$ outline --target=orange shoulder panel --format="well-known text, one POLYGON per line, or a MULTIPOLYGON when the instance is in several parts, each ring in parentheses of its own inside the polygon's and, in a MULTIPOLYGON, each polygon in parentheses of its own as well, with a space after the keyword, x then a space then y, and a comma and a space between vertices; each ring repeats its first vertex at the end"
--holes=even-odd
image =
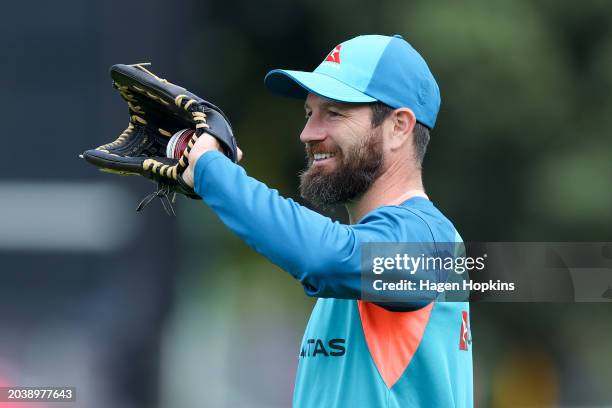
POLYGON ((416 311, 402 312, 391 312, 373 303, 358 301, 358 306, 365 338, 371 355, 384 381, 389 389, 397 382, 409 364, 421 341, 433 307, 433 302, 416 311))

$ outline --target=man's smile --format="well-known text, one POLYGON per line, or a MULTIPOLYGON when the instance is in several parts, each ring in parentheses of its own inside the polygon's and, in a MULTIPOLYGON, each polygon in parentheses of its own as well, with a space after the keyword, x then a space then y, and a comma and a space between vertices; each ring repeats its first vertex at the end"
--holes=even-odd
POLYGON ((335 159, 336 153, 327 152, 325 153, 314 153, 312 156, 312 166, 318 166, 333 162, 335 159))

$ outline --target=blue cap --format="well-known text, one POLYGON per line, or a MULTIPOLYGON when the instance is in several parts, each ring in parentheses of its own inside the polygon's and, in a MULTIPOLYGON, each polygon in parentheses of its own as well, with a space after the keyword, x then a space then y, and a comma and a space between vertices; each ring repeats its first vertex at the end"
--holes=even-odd
POLYGON ((310 93, 332 100, 349 103, 367 103, 379 101, 393 108, 408 107, 414 112, 417 120, 429 128, 434 126, 441 102, 439 88, 425 61, 417 51, 399 35, 390 36, 374 35, 364 35, 351 39, 336 46, 313 72, 308 72, 276 69, 269 72, 264 79, 265 84, 272 93, 288 97, 303 99, 310 93))

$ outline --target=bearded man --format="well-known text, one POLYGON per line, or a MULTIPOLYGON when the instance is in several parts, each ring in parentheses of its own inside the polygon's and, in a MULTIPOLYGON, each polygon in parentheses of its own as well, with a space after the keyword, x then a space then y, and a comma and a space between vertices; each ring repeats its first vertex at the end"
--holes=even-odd
POLYGON ((303 285, 306 295, 318 298, 303 338, 293 400, 295 407, 471 407, 473 403, 471 338, 469 334, 469 304, 465 302, 442 302, 435 292, 419 291, 388 295, 377 293, 377 301, 372 301, 374 288, 364 284, 362 251, 370 243, 437 243, 460 242, 460 237, 453 225, 433 204, 425 193, 421 176, 421 166, 440 105, 438 86, 426 63, 416 50, 400 36, 365 35, 357 37, 336 46, 313 72, 274 70, 266 75, 265 84, 274 94, 304 99, 307 120, 300 136, 308 156, 307 168, 300 176, 301 196, 318 206, 344 204, 349 212, 350 225, 341 224, 279 195, 264 184, 247 176, 244 170, 224 156, 216 139, 207 135, 201 136, 189 154, 189 167, 182 177, 230 229, 249 245, 293 276, 303 285))

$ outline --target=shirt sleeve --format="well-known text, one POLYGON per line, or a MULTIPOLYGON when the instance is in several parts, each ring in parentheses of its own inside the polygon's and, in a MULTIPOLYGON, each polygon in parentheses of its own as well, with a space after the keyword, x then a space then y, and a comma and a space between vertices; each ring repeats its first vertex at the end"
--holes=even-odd
MULTIPOLYGON (((367 242, 416 242, 423 239, 422 234, 430 233, 425 222, 405 208, 395 206, 383 207, 370 213, 358 224, 350 225, 342 224, 307 208, 290 199, 281 197, 278 192, 246 174, 245 170, 218 152, 210 151, 201 156, 196 164, 194 174, 195 190, 228 228, 258 252, 300 281, 308 296, 350 299, 360 299, 364 297, 361 275, 361 244, 367 242)), ((426 303, 435 297, 435 292, 421 291, 419 295, 419 305, 426 303)))

